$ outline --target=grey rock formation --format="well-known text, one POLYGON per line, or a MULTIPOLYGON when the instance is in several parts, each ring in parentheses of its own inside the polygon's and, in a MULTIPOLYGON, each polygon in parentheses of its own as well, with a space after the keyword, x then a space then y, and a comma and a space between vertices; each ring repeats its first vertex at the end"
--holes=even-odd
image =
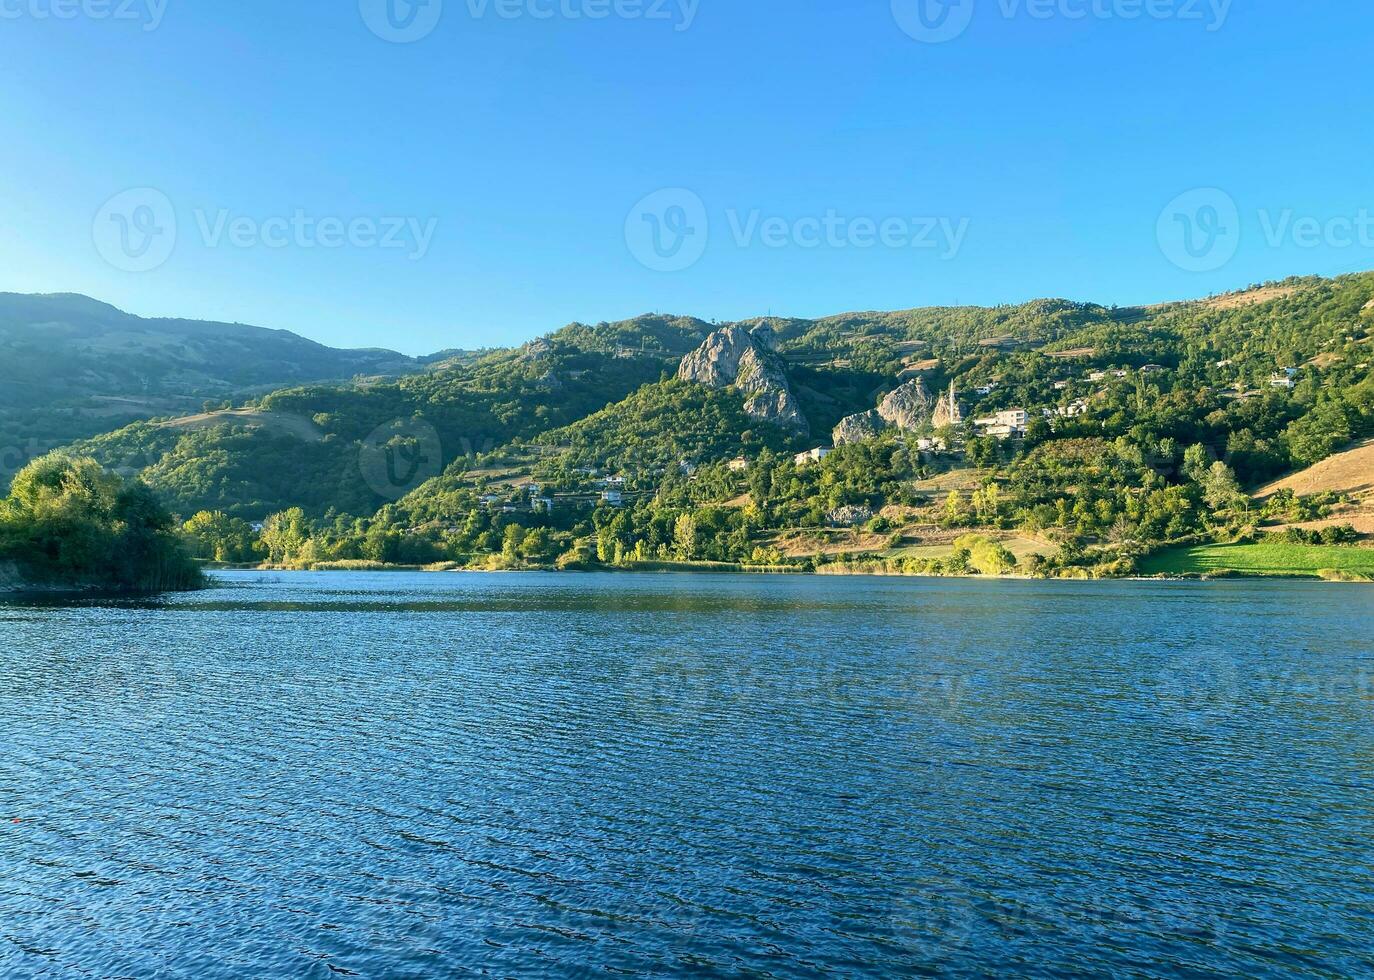
POLYGON ((553 349, 552 343, 548 339, 540 337, 533 340, 527 343, 522 347, 521 352, 522 356, 526 359, 534 359, 551 353, 553 349))
POLYGON ((739 327, 727 327, 710 334, 702 344, 680 363, 678 379, 720 388, 733 386, 746 396, 745 409, 752 417, 803 432, 809 431, 809 426, 788 384, 783 361, 771 348, 771 333, 759 337, 739 327))
POLYGON ((860 442, 878 435, 888 425, 876 409, 849 416, 843 419, 833 430, 832 441, 836 446, 860 442))
POLYGON ((913 431, 930 422, 934 406, 934 400, 921 379, 917 378, 903 384, 886 396, 878 406, 877 413, 886 422, 904 431, 913 431))
POLYGON ((887 395, 876 409, 846 417, 833 431, 833 440, 836 445, 856 443, 876 436, 889 427, 894 427, 902 431, 915 431, 929 422, 936 407, 935 401, 919 378, 905 383, 887 395))
POLYGON ((850 527, 865 523, 874 516, 871 508, 861 505, 850 505, 834 509, 827 514, 828 520, 833 526, 850 527))

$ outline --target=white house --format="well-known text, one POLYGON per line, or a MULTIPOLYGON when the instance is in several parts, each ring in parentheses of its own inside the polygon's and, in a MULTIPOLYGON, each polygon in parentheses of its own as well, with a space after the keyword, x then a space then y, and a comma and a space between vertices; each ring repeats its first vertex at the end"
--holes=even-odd
POLYGON ((982 430, 982 434, 1002 439, 1023 435, 1029 422, 1029 416, 1027 411, 1023 409, 1011 409, 1000 412, 995 415, 974 420, 974 425, 982 430))
POLYGON ((742 457, 731 460, 727 464, 728 469, 732 472, 741 472, 749 470, 749 461, 742 457))
POLYGON ((1283 375, 1275 375, 1270 380, 1271 387, 1290 389, 1295 388, 1295 382, 1293 377, 1285 374, 1283 375))
POLYGON ((1053 409, 1044 409, 1043 414, 1048 417, 1053 416, 1071 418, 1086 414, 1090 408, 1085 400, 1079 399, 1066 406, 1060 406, 1053 409))
POLYGON ((814 462, 818 462, 822 460, 832 453, 832 449, 821 447, 820 447, 798 454, 794 458, 794 464, 799 467, 804 467, 814 462))
POLYGON ((623 503, 623 493, 618 490, 605 490, 601 495, 601 500, 608 505, 614 507, 620 507, 623 503))

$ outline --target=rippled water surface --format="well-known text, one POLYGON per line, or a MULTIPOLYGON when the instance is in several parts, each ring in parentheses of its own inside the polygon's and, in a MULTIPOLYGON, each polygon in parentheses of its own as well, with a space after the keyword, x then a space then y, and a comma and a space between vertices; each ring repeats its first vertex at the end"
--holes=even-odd
POLYGON ((1374 968, 1374 589, 1325 585, 975 582, 663 575, 229 575, 213 591, 150 603, 0 604, 0 976, 200 976, 976 975, 1357 976, 1374 968))

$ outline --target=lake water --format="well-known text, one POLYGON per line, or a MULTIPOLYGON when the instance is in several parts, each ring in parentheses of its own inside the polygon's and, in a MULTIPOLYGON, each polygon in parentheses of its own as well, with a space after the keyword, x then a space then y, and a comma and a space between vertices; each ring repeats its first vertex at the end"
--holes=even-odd
POLYGON ((1374 973, 1374 588, 1312 584, 1008 582, 684 575, 223 575, 216 590, 151 602, 0 605, 0 976, 239 976, 974 975, 1348 976, 1374 973))

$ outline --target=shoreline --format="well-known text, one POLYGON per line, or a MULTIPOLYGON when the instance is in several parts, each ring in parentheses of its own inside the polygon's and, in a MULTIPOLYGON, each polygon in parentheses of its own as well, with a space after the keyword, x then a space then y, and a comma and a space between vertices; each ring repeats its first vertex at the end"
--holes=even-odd
MULTIPOLYGON (((691 563, 651 562, 627 566, 601 566, 559 569, 551 565, 536 565, 518 568, 442 567, 415 565, 381 565, 353 568, 327 567, 300 568, 259 564, 206 564, 206 571, 251 571, 281 573, 374 573, 479 574, 496 575, 538 572, 575 575, 592 573, 641 574, 761 575, 862 577, 988 581, 1053 582, 1113 581, 1130 582, 1200 582, 1253 581, 1369 585, 1374 583, 1354 577, 1324 576, 1317 574, 1260 574, 1223 570, 1215 574, 1199 573, 1099 576, 1087 575, 1028 575, 1024 574, 986 575, 981 574, 953 575, 896 571, 878 568, 871 570, 825 566, 815 569, 784 566, 753 566, 724 563, 691 563)), ((0 595, 6 591, 0 585, 0 595)))

